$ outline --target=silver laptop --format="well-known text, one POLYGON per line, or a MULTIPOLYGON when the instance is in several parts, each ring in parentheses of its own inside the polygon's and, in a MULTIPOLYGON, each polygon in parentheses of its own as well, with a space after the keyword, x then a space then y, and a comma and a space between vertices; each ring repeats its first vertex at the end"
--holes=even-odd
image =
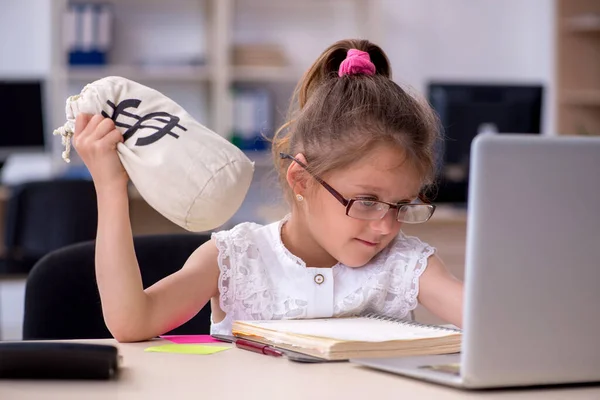
POLYGON ((475 139, 471 148, 471 156, 466 253, 465 290, 462 353, 453 355, 378 359, 356 359, 351 361, 365 366, 412 377, 465 388, 486 388, 559 384, 600 381, 600 138, 586 137, 546 137, 530 135, 484 134, 475 139))

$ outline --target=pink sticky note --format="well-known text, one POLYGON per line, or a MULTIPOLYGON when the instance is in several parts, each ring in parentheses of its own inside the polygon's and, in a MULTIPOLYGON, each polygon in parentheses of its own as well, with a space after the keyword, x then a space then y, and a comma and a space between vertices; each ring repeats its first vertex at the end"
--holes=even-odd
POLYGON ((161 338, 172 342, 178 344, 189 344, 210 343, 221 343, 221 342, 213 338, 209 335, 162 335, 161 338))

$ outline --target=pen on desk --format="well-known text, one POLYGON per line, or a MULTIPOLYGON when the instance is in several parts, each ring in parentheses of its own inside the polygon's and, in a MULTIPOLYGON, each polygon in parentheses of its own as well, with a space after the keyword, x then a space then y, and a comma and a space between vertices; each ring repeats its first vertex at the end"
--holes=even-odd
MULTIPOLYGON (((304 354, 289 350, 278 350, 271 346, 267 346, 257 342, 252 342, 248 340, 243 340, 246 342, 250 342, 254 347, 245 349, 247 350, 260 353, 265 354, 262 349, 260 349, 261 346, 265 346, 269 349, 268 354, 278 357, 281 355, 286 356, 289 360, 297 362, 308 363, 316 363, 331 362, 324 359, 304 354)), ((232 335, 212 334, 211 336, 216 339, 221 341, 235 344, 238 340, 242 340, 232 335)))
POLYGON ((239 338, 234 336, 226 335, 213 334, 212 336, 216 339, 226 342, 234 343, 236 347, 242 349, 258 353, 272 356, 279 357, 284 355, 284 353, 268 345, 239 338))
POLYGON ((284 354, 280 351, 275 349, 270 346, 238 338, 235 342, 236 347, 242 349, 267 355, 276 357, 280 357, 284 354))

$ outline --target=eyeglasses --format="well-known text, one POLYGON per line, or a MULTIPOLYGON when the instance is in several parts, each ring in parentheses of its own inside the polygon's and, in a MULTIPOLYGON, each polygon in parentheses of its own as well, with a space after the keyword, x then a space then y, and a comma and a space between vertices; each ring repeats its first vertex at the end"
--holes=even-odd
POLYGON ((402 202, 394 204, 367 198, 355 198, 347 199, 323 180, 311 172, 305 164, 288 154, 280 153, 281 159, 289 159, 295 162, 304 169, 343 205, 346 209, 346 215, 355 219, 368 220, 379 220, 385 217, 390 209, 397 209, 396 219, 400 222, 414 224, 423 223, 428 221, 434 213, 436 206, 425 201, 420 194, 419 199, 420 203, 406 202, 402 202))

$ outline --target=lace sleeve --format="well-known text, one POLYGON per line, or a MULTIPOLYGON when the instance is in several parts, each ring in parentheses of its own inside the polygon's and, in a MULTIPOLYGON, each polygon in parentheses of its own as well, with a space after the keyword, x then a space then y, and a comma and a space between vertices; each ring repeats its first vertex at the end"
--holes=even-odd
POLYGON ((228 315, 233 310, 239 290, 243 292, 243 288, 239 288, 238 285, 241 281, 247 278, 247 273, 245 264, 249 255, 248 253, 252 253, 251 243, 252 232, 261 226, 257 224, 248 222, 239 224, 230 230, 221 231, 212 234, 211 237, 215 242, 218 250, 218 264, 220 272, 218 280, 219 300, 221 310, 228 315))
POLYGON ((405 298, 409 310, 412 311, 417 307, 418 303, 417 299, 419 292, 419 282, 421 276, 427 267, 429 257, 435 253, 435 248, 423 242, 418 238, 410 236, 404 236, 405 244, 411 249, 412 256, 408 263, 405 264, 404 271, 405 298))
POLYGON ((219 300, 221 310, 226 314, 229 314, 235 295, 235 284, 232 278, 233 274, 232 265, 232 256, 230 252, 231 246, 229 242, 228 231, 222 231, 211 234, 211 238, 215 241, 218 251, 218 264, 220 272, 218 280, 219 300))

